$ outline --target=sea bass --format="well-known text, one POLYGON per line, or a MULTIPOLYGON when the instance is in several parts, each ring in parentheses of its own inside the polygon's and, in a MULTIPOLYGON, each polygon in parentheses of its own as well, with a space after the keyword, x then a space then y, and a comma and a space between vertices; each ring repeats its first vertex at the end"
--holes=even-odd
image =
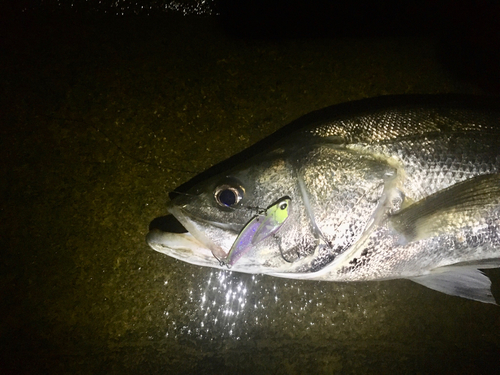
POLYGON ((172 193, 167 209, 170 215, 152 222, 146 242, 155 250, 193 264, 249 273, 259 273, 288 278, 333 281, 355 281, 409 279, 437 291, 487 303, 496 303, 490 290, 491 282, 481 269, 500 267, 500 102, 490 99, 457 95, 410 95, 381 97, 336 105, 305 115, 249 149, 195 177, 172 193))

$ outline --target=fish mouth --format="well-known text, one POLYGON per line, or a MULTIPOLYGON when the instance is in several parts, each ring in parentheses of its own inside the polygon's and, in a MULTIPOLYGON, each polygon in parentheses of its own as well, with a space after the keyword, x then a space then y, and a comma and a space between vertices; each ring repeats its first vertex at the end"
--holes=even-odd
MULTIPOLYGON (((165 216, 154 219, 150 224, 146 241, 151 248, 164 254, 192 264, 211 267, 223 268, 218 259, 223 259, 228 255, 221 247, 214 243, 206 236, 200 230, 194 223, 196 218, 191 218, 189 214, 180 208, 174 207, 169 207, 170 214, 165 216)), ((209 222, 208 225, 217 226, 216 223, 209 222)))
POLYGON ((237 237, 239 232, 235 224, 222 223, 199 218, 180 206, 170 205, 167 209, 170 214, 153 220, 150 224, 148 233, 145 240, 153 250, 188 263, 195 265, 247 273, 273 274, 277 272, 290 272, 301 266, 302 262, 291 264, 283 261, 279 255, 271 254, 269 248, 264 248, 262 253, 256 253, 241 258, 229 267, 226 262, 228 253, 237 237))
MULTIPOLYGON (((253 257, 243 257, 230 267, 219 260, 226 259, 227 255, 223 248, 208 239, 203 230, 210 226, 224 230, 237 236, 232 229, 223 224, 205 221, 192 217, 181 208, 168 207, 170 214, 153 220, 150 224, 146 240, 147 244, 154 250, 163 254, 194 265, 253 274, 257 273, 268 274, 281 277, 290 277, 292 270, 290 263, 278 264, 267 263, 267 258, 253 257), (202 225, 198 228, 195 222, 202 225)), ((294 268, 300 268, 301 264, 299 261, 294 268)), ((311 278, 309 274, 298 278, 311 278)))

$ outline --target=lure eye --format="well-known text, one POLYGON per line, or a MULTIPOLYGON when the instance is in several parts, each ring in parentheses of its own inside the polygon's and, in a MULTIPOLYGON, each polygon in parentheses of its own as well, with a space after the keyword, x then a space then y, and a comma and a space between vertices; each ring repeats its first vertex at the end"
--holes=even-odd
POLYGON ((286 209, 288 205, 287 202, 281 202, 279 205, 279 209, 281 210, 285 210, 286 209))
POLYGON ((222 207, 232 207, 236 205, 240 202, 244 195, 244 191, 241 187, 225 184, 219 186, 215 189, 214 196, 217 203, 222 207))

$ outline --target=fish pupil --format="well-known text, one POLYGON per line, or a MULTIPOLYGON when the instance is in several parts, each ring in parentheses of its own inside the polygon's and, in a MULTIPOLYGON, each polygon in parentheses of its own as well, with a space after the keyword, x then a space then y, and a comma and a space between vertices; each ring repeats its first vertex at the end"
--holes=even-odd
POLYGON ((237 203, 237 198, 236 194, 233 190, 229 189, 225 189, 225 190, 220 191, 218 195, 218 201, 222 204, 229 207, 237 203))

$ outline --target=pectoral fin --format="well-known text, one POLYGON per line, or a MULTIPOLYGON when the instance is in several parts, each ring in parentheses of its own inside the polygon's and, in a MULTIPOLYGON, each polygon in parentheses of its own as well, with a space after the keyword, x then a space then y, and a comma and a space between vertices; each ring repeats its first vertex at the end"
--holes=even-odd
POLYGON ((389 218, 389 226, 403 237, 405 242, 409 242, 431 237, 444 233, 450 233, 457 229, 473 225, 490 210, 496 207, 500 207, 500 174, 491 174, 476 177, 456 184, 448 188, 431 195, 403 209, 389 218))
POLYGON ((449 295, 457 296, 485 303, 497 304, 490 290, 491 282, 489 278, 482 272, 477 269, 469 267, 445 267, 442 269, 438 269, 427 275, 411 278, 410 280, 429 288, 449 295))

